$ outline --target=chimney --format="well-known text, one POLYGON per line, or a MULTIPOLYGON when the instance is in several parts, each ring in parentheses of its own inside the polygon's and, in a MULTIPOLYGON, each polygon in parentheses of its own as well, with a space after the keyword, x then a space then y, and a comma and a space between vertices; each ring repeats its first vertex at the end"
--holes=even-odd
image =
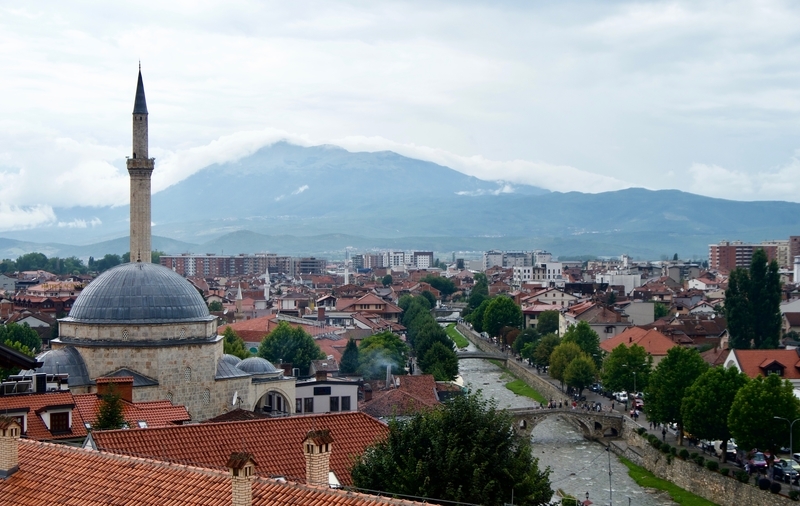
POLYGON ((122 377, 100 377, 96 378, 97 392, 97 396, 102 396, 115 391, 116 393, 120 395, 120 399, 129 403, 132 403, 134 378, 131 376, 126 376, 122 377))
POLYGON ((254 478, 254 468, 257 464, 254 459, 252 454, 244 452, 232 453, 226 465, 230 471, 232 490, 232 506, 252 506, 252 481, 254 478))
POLYGON ((318 306, 317 309, 317 321, 323 323, 324 325, 325 321, 325 315, 326 311, 324 306, 318 306))
POLYGON ((288 377, 292 377, 293 375, 293 364, 291 363, 280 363, 279 368, 283 370, 285 376, 288 377))
POLYGON ((318 381, 324 381, 328 379, 328 375, 326 371, 322 370, 317 370, 319 371, 315 371, 315 380, 318 381))
POLYGON ((333 440, 328 429, 309 431, 303 443, 304 453, 306 464, 306 484, 315 485, 329 487, 330 460, 331 444, 333 440))
POLYGON ((364 387, 364 401, 367 402, 372 400, 372 394, 373 394, 371 385, 369 384, 365 384, 364 387))
POLYGON ((21 427, 14 419, 6 416, 0 416, 0 479, 6 479, 19 469, 18 450, 18 443, 21 432, 21 427))

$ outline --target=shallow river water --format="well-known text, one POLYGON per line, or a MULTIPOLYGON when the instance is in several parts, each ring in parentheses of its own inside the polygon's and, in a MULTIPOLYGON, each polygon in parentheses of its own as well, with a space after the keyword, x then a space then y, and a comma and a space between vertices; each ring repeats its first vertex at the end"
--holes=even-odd
MULTIPOLYGON (((534 456, 538 458, 540 468, 547 467, 551 468, 550 480, 554 490, 561 489, 583 501, 588 491, 590 501, 596 505, 608 505, 610 500, 612 504, 623 506, 666 506, 675 504, 666 494, 641 488, 627 475, 627 469, 613 453, 609 455, 602 444, 587 441, 567 422, 552 417, 538 425, 532 432, 532 445, 534 456), (611 498, 609 496, 609 466, 611 471, 611 498)), ((485 397, 496 399, 499 408, 513 408, 538 406, 537 402, 525 397, 517 396, 503 386, 512 379, 498 367, 485 360, 470 359, 460 361, 459 366, 464 384, 473 390, 481 390, 485 397)), ((474 345, 470 344, 469 351, 475 351, 474 345)))

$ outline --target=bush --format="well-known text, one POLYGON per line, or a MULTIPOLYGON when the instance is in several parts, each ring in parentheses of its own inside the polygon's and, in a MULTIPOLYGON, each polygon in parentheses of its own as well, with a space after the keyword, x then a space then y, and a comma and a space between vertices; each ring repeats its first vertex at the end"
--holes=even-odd
POLYGON ((706 463, 706 468, 710 470, 711 471, 715 471, 715 472, 719 470, 719 463, 716 461, 712 460, 708 460, 706 463))
POLYGON ((790 499, 796 501, 800 500, 800 491, 795 490, 791 490, 788 495, 790 499))
POLYGON ((705 463, 705 459, 703 456, 697 455, 694 460, 697 465, 701 467, 703 467, 705 463))
POLYGON ((770 486, 770 492, 774 494, 778 494, 781 490, 781 483, 776 481, 777 482, 772 482, 770 486))
POLYGON ((765 491, 770 489, 771 484, 770 480, 764 477, 761 477, 757 482, 758 486, 760 489, 765 491))
POLYGON ((658 437, 652 434, 648 434, 647 438, 651 445, 655 442, 659 441, 658 437))
POLYGON ((677 447, 671 447, 670 450, 670 455, 675 456, 677 456, 677 447))
POLYGON ((636 430, 639 435, 644 435, 646 431, 647 430, 643 427, 640 427, 636 430))
POLYGON ((748 483, 750 479, 750 475, 746 472, 743 470, 739 470, 735 472, 735 478, 739 480, 740 482, 744 483, 748 483))
POLYGON ((728 476, 730 471, 730 469, 728 468, 722 468, 720 471, 720 473, 724 476, 728 476))
POLYGON ((686 460, 688 459, 690 455, 687 449, 683 448, 685 449, 681 449, 678 455, 679 455, 681 459, 686 460))
POLYGON ((662 443, 656 439, 656 440, 651 442, 651 445, 657 450, 661 448, 662 443))
POLYGON ((672 446, 666 443, 663 443, 660 448, 661 452, 665 453, 666 454, 670 454, 672 446))
POLYGON ((698 454, 697 452, 692 452, 689 456, 690 459, 694 461, 697 458, 698 454))

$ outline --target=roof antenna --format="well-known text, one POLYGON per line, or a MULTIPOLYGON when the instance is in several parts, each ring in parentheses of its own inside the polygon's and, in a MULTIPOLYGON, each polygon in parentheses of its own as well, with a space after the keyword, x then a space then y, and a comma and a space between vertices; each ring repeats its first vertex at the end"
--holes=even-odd
POLYGON ((141 60, 139 60, 139 72, 141 72, 141 60))

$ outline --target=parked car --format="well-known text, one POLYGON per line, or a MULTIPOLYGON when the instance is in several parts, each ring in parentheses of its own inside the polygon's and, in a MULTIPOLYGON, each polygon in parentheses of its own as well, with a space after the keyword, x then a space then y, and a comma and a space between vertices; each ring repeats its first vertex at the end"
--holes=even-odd
POLYGON ((747 461, 751 472, 757 471, 763 473, 767 468, 768 464, 764 453, 760 452, 756 452, 751 455, 747 461))
POLYGON ((628 401, 628 396, 627 392, 623 391, 619 392, 616 392, 614 396, 617 402, 622 402, 627 403, 628 401))
POLYGON ((640 411, 644 411, 644 400, 640 398, 636 398, 635 400, 634 398, 634 408, 640 411))
MULTIPOLYGON (((726 447, 728 455, 728 461, 734 459, 737 451, 737 445, 733 439, 729 439, 726 447)), ((717 457, 721 457, 722 453, 722 440, 713 441, 713 452, 717 457)))
POLYGON ((773 480, 780 480, 789 483, 790 481, 796 485, 798 482, 798 478, 800 475, 800 464, 792 460, 780 459, 773 466, 773 480))

